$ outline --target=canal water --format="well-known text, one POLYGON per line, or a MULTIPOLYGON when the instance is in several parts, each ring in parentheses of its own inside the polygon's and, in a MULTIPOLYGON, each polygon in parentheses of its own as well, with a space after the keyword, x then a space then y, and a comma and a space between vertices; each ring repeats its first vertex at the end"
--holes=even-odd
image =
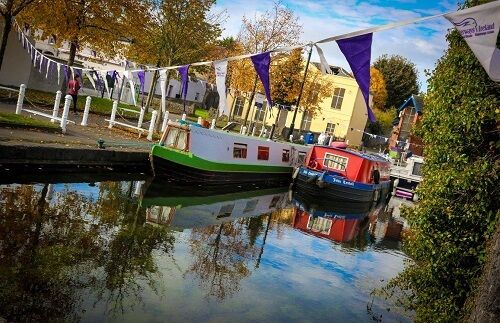
POLYGON ((331 321, 341 322, 410 321, 410 317, 393 303, 374 293, 402 270, 407 258, 401 250, 400 237, 405 229, 404 220, 394 216, 392 207, 358 205, 332 201, 325 203, 305 198, 284 188, 258 188, 245 192, 238 189, 212 192, 206 190, 164 189, 168 184, 135 181, 46 184, 5 184, 0 186, 0 317, 10 321, 82 321, 175 322, 198 321, 220 322, 251 321, 285 322, 294 321, 308 322, 331 321))

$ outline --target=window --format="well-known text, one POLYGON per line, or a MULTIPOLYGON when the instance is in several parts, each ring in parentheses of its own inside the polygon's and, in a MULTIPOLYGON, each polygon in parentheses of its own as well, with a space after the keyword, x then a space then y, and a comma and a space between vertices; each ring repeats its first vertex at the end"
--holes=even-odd
POLYGON ((303 116, 300 129, 303 130, 308 131, 310 128, 311 123, 312 119, 312 114, 307 111, 305 111, 303 115, 303 116))
POLYGON ((170 147, 174 147, 175 145, 175 143, 179 130, 178 128, 170 128, 166 139, 166 146, 170 147))
POLYGON ((340 110, 341 108, 345 92, 345 89, 343 88, 335 88, 333 94, 331 107, 334 109, 336 109, 340 110))
POLYGON ((331 154, 327 153, 325 153, 324 165, 330 169, 332 169, 344 171, 346 168, 348 160, 348 158, 331 154))
POLYGON ((254 211, 258 203, 258 200, 252 200, 247 202, 245 207, 243 211, 244 213, 248 213, 249 212, 254 211))
POLYGON ((303 164, 305 161, 306 157, 306 153, 304 152, 299 152, 298 155, 298 164, 303 164))
POLYGON ((217 218, 222 218, 231 216, 232 213, 234 208, 234 204, 228 204, 230 205, 226 205, 222 206, 217 216, 217 218))
POLYGON ((255 118, 254 116, 254 121, 258 121, 263 122, 265 115, 266 109, 266 105, 267 101, 264 101, 262 104, 261 108, 256 107, 255 118))
POLYGON ((270 203, 269 208, 273 208, 277 206, 281 199, 281 196, 280 195, 276 195, 276 197, 275 195, 270 203))
POLYGON ((290 151, 285 149, 283 149, 282 158, 282 162, 289 162, 290 158, 290 151))
POLYGON ((186 150, 188 142, 188 135, 186 131, 176 128, 173 127, 169 129, 166 140, 165 141, 165 145, 168 147, 174 148, 182 150, 186 150))
POLYGON ((199 98, 200 93, 197 92, 195 95, 194 101, 195 99, 196 101, 200 99, 199 98))
POLYGON ((326 133, 329 133, 333 134, 335 129, 335 124, 333 123, 327 123, 326 130, 325 129, 326 133))
POLYGON ((312 231, 315 232, 328 235, 332 226, 333 222, 332 220, 327 218, 319 217, 314 218, 313 216, 310 216, 308 221, 307 228, 312 231))
POLYGON ((181 150, 185 150, 187 145, 187 132, 185 131, 179 131, 179 133, 177 141, 176 148, 180 149, 181 150))
POLYGON ((262 146, 258 146, 258 152, 257 159, 260 160, 268 160, 269 158, 269 147, 262 146))
POLYGON ((247 145, 245 144, 234 143, 233 150, 233 158, 246 158, 247 156, 247 145))
POLYGON ((245 98, 243 97, 238 97, 236 100, 233 115, 238 116, 242 116, 242 114, 245 102, 245 98))
POLYGON ((422 176, 422 169, 423 163, 414 162, 413 168, 412 171, 412 175, 421 176, 422 176))

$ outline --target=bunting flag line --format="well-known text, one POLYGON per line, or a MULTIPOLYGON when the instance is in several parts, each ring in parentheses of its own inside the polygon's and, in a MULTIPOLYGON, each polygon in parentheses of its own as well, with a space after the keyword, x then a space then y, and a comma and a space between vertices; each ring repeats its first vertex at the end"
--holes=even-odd
POLYGON ((270 52, 263 52, 265 53, 258 54, 251 57, 252 62, 257 73, 260 79, 263 86, 264 90, 268 103, 269 108, 272 109, 272 102, 270 92, 270 78, 269 74, 270 66, 270 52))
POLYGON ((337 43, 341 51, 345 56, 350 67, 363 95, 367 109, 368 118, 371 122, 375 122, 376 119, 369 105, 370 74, 370 63, 371 55, 372 33, 345 39, 337 40, 337 43))
POLYGON ((166 87, 167 75, 166 70, 160 70, 159 75, 160 73, 160 79, 161 99, 161 109, 162 113, 165 113, 166 109, 166 87))
POLYGON ((322 49, 316 44, 314 45, 316 49, 320 59, 320 69, 323 75, 328 74, 332 74, 332 72, 330 66, 327 61, 325 57, 322 49))
POLYGON ((449 14, 444 14, 445 18, 451 22, 463 37, 470 48, 486 71, 488 75, 493 81, 500 82, 500 49, 496 48, 497 37, 500 26, 500 6, 498 1, 493 1, 482 6, 474 7, 466 12, 462 10, 449 14))
POLYGON ((216 77, 216 81, 217 91, 219 95, 219 101, 218 108, 219 116, 224 115, 229 116, 229 110, 227 106, 226 97, 226 85, 227 67, 228 63, 227 60, 217 61, 213 63, 216 77))

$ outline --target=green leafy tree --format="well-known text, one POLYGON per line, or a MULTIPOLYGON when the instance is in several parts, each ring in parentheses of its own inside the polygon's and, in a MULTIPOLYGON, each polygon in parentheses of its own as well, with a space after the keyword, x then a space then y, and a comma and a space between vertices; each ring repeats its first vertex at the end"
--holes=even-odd
POLYGON ((412 228, 412 235, 405 241, 406 251, 413 261, 391 285, 409 291, 407 302, 408 307, 416 312, 416 320, 423 322, 451 322, 463 320, 467 315, 467 300, 475 289, 485 258, 487 239, 492 233, 499 219, 499 190, 498 171, 500 165, 498 161, 498 117, 500 102, 500 85, 491 80, 458 32, 454 30, 447 35, 449 46, 445 54, 438 62, 430 78, 425 113, 418 134, 423 137, 425 147, 424 154, 426 159, 423 171, 424 180, 417 189, 421 200, 415 208, 407 210, 406 215, 412 228))
POLYGON ((400 55, 387 56, 389 55, 383 55, 374 62, 373 66, 381 72, 385 81, 387 93, 387 99, 384 106, 385 110, 392 108, 397 108, 407 99, 413 94, 417 94, 419 91, 419 86, 417 80, 417 70, 415 64, 400 55))

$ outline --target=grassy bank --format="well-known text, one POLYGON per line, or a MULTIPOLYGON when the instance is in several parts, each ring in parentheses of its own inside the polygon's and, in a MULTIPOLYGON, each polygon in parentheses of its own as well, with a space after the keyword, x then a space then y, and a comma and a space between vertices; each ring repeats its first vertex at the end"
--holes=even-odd
POLYGON ((8 126, 22 128, 33 128, 55 132, 60 132, 60 128, 59 128, 58 124, 54 124, 50 122, 32 118, 20 115, 13 113, 4 113, 0 112, 0 126, 8 126))

